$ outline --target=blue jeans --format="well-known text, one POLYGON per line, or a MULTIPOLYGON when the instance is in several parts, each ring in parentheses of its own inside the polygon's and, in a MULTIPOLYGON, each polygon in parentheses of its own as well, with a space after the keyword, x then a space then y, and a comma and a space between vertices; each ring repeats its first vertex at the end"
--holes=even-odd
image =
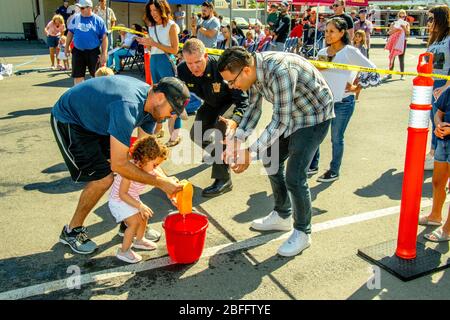
MULTIPOLYGON (((315 151, 326 136, 332 120, 328 120, 320 124, 310 127, 299 129, 286 138, 282 137, 278 139, 279 155, 278 164, 274 163, 277 172, 269 176, 275 202, 274 209, 282 218, 286 218, 293 214, 294 222, 294 228, 308 234, 311 234, 311 228, 312 208, 310 190, 307 181, 307 170, 315 151), (287 159, 287 164, 285 173, 285 163, 287 159)), ((270 162, 264 164, 266 170, 273 170, 272 165, 274 158, 270 156, 274 151, 272 146, 268 151, 270 162)))
MULTIPOLYGON (((432 111, 430 114, 432 125, 432 135, 431 148, 432 150, 436 150, 437 146, 437 138, 434 133, 435 128, 434 117, 437 111, 437 107, 435 104, 436 101, 433 94, 432 101, 432 111)), ((435 80, 434 82, 433 91, 445 85, 446 84, 446 80, 435 80)))
POLYGON ((118 72, 121 68, 121 59, 132 55, 128 52, 129 50, 125 48, 123 48, 116 51, 112 54, 110 54, 108 58, 107 67, 111 67, 110 68, 114 65, 114 69, 118 72))
MULTIPOLYGON (((330 170, 337 174, 339 174, 340 169, 343 157, 344 149, 344 136, 346 129, 354 111, 355 107, 355 99, 354 94, 350 96, 345 98, 340 102, 336 102, 334 105, 335 117, 331 123, 331 131, 332 153, 332 160, 330 164, 330 170)), ((320 153, 319 147, 314 156, 310 165, 310 168, 318 168, 319 165, 320 153)))
MULTIPOLYGON (((174 70, 170 61, 166 54, 151 54, 150 63, 150 70, 152 78, 152 83, 158 83, 162 78, 167 77, 174 77, 175 75, 174 70)), ((179 129, 182 125, 182 120, 178 117, 177 117, 174 125, 174 129, 179 129)))

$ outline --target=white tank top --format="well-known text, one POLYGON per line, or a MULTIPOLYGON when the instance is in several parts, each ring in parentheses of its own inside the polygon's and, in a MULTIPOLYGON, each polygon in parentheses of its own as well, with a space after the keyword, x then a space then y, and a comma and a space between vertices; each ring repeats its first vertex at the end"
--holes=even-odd
MULTIPOLYGON (((149 32, 149 37, 150 37, 156 42, 158 42, 166 46, 171 46, 170 37, 170 29, 172 25, 175 25, 177 29, 177 35, 179 32, 179 28, 176 23, 172 20, 169 20, 166 26, 164 27, 161 23, 161 25, 152 26, 148 28, 149 32), (155 28, 157 33, 158 37, 156 37, 155 28)), ((156 47, 152 47, 151 50, 151 54, 164 54, 165 52, 156 47)))

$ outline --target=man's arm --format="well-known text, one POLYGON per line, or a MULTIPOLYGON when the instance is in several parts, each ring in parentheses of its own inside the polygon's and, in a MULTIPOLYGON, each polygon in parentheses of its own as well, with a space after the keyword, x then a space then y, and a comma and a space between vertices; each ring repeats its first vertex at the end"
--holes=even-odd
POLYGON ((103 36, 101 48, 100 63, 101 67, 105 65, 108 58, 108 39, 107 34, 106 32, 103 36))
POLYGON ((245 112, 249 105, 248 95, 244 92, 240 90, 234 89, 232 91, 232 101, 235 106, 233 113, 232 120, 233 120, 239 125, 242 119, 245 112))
POLYGON ((70 52, 71 48, 70 50, 70 45, 73 39, 73 33, 70 31, 69 30, 67 34, 66 41, 65 52, 66 56, 69 56, 70 52))
POLYGON ((115 138, 116 137, 110 136, 111 156, 111 170, 118 173, 124 178, 154 186, 161 189, 169 195, 172 195, 182 190, 182 186, 175 182, 171 179, 152 175, 148 173, 129 162, 128 157, 129 147, 125 145, 115 138))

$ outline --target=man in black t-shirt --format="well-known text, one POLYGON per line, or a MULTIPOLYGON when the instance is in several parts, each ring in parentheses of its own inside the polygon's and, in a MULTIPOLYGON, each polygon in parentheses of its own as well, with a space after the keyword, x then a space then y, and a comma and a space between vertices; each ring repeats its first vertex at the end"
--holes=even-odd
POLYGON ((342 18, 347 22, 349 35, 350 35, 350 39, 353 39, 354 31, 354 24, 353 20, 351 16, 345 13, 345 1, 343 0, 336 0, 332 7, 331 7, 334 12, 334 15, 330 18, 338 17, 342 18))
POLYGON ((283 51, 285 42, 288 37, 290 30, 291 19, 288 13, 290 4, 286 1, 282 1, 280 7, 280 13, 277 21, 274 25, 273 30, 274 36, 273 40, 276 46, 273 51, 283 51))

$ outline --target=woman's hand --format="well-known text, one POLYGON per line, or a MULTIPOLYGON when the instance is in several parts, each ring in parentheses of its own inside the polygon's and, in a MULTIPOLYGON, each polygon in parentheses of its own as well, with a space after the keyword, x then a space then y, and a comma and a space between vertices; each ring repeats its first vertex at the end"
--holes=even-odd
POLYGON ((136 39, 139 44, 149 47, 156 47, 157 43, 152 38, 148 37, 149 38, 138 38, 136 39))
POLYGON ((355 93, 360 92, 362 88, 360 85, 355 85, 348 83, 347 82, 346 88, 346 92, 350 92, 355 93))
POLYGON ((447 88, 447 86, 443 86, 443 87, 438 88, 433 91, 433 92, 434 97, 437 101, 441 95, 447 88))

